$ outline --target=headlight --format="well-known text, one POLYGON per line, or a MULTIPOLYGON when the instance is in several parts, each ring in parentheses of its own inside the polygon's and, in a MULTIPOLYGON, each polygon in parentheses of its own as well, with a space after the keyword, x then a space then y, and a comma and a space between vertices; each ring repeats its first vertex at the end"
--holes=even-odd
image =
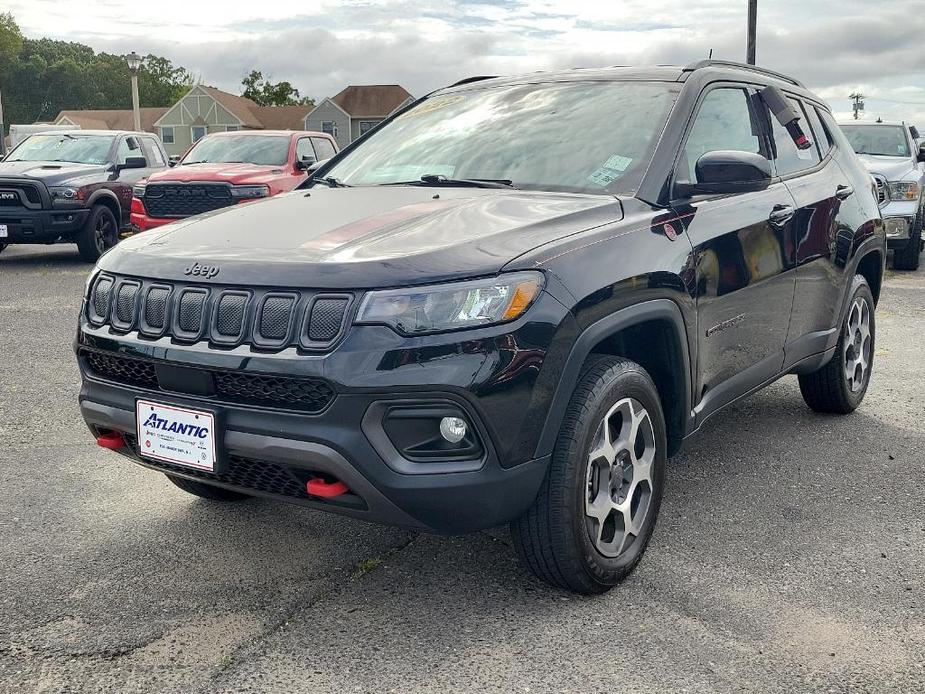
POLYGON ((896 201, 913 201, 918 200, 920 191, 918 182, 909 181, 888 182, 891 200, 896 201))
POLYGON ((240 186, 231 186, 231 196, 235 198, 258 198, 267 197, 269 194, 269 188, 265 185, 240 185, 240 186))
POLYGON ((145 195, 146 189, 146 183, 137 183, 133 185, 132 190, 133 197, 143 199, 145 195))
POLYGON ((52 197, 53 203, 71 203, 82 202, 85 196, 82 189, 68 186, 52 186, 48 188, 52 197))
POLYGON ((370 292, 364 298, 355 322, 361 324, 384 324, 405 335, 413 335, 483 326, 511 321, 522 315, 536 298, 542 288, 544 279, 541 273, 527 271, 483 280, 370 292))

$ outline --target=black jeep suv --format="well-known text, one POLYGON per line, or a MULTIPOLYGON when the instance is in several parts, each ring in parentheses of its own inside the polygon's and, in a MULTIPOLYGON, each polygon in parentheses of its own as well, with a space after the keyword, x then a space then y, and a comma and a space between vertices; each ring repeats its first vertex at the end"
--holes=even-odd
POLYGON ((466 532, 510 522, 519 556, 537 575, 558 586, 582 593, 603 592, 626 576, 640 559, 654 529, 669 457, 719 409, 787 374, 798 374, 803 397, 814 411, 848 413, 859 405, 869 384, 874 350, 874 312, 884 267, 885 234, 870 180, 822 102, 793 79, 744 65, 710 62, 679 68, 581 70, 468 80, 431 94, 396 114, 327 163, 301 189, 269 200, 185 221, 129 239, 105 255, 88 282, 75 347, 83 378, 79 405, 99 444, 164 474, 180 488, 207 499, 238 500, 255 494, 375 521, 447 533, 466 532))
POLYGON ((9 244, 49 244, 59 242, 75 242, 84 261, 95 262, 105 250, 118 242, 120 230, 129 226, 133 184, 152 172, 167 167, 167 155, 157 137, 149 133, 116 131, 77 130, 33 134, 15 147, 0 164, 0 252, 9 244))

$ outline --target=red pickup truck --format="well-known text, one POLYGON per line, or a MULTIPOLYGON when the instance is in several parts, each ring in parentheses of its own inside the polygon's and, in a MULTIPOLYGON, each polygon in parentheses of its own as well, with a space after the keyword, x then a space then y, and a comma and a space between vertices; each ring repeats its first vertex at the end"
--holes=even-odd
POLYGON ((313 163, 332 157, 337 151, 337 144, 331 136, 320 132, 259 130, 209 134, 193 145, 175 166, 152 175, 134 186, 131 210, 131 224, 139 230, 143 231, 186 217, 268 197, 292 190, 307 177, 306 171, 313 163))

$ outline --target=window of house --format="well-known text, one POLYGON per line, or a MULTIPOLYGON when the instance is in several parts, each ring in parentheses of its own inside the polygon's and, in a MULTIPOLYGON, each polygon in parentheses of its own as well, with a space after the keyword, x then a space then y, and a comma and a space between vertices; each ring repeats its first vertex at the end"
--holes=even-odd
MULTIPOLYGON (((772 114, 768 113, 772 127, 776 157, 777 175, 784 176, 813 167, 820 162, 820 155, 815 145, 803 150, 798 149, 791 136, 787 131, 772 114)), ((813 133, 799 101, 789 98, 791 104, 801 116, 800 123, 805 134, 811 138, 813 133)))
POLYGON ((322 121, 322 132, 329 134, 336 138, 337 135, 337 125, 335 121, 329 121, 322 121))
POLYGON ((160 130, 161 139, 164 144, 174 144, 174 128, 171 126, 162 126, 160 130))
POLYGON ((334 145, 327 138, 315 137, 312 140, 317 157, 319 161, 328 159, 334 156, 336 152, 334 145))
POLYGON ((377 125, 379 121, 359 121, 359 135, 362 136, 372 129, 377 125))
POLYGON ((191 126, 191 139, 194 143, 198 141, 203 138, 206 134, 207 130, 205 126, 191 126))
POLYGON ((226 132, 235 132, 240 130, 240 126, 236 125, 230 125, 225 127, 226 132))
POLYGON ((735 150, 761 154, 760 131, 750 108, 746 91, 739 88, 718 88, 709 92, 701 103, 690 132, 678 168, 678 177, 680 182, 689 183, 696 182, 695 166, 698 160, 704 153, 721 150, 735 150))
POLYGON ((298 139, 296 147, 296 157, 297 161, 307 161, 314 162, 318 160, 309 137, 298 139))

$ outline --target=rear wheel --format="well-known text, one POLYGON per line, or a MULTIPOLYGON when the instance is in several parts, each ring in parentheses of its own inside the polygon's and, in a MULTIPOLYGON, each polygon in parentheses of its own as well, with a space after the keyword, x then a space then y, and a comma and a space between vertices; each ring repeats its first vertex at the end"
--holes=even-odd
POLYGON ((906 271, 914 271, 919 268, 922 245, 921 237, 923 225, 923 214, 920 212, 917 216, 910 231, 910 237, 907 244, 903 248, 899 248, 894 251, 893 266, 895 270, 906 271))
POLYGON ((167 474, 167 478, 175 485, 181 489, 193 495, 203 498, 215 501, 241 501, 251 498, 249 495, 219 487, 167 474))
POLYGON ((115 216, 109 208, 103 205, 95 205, 84 226, 76 237, 76 241, 81 259, 87 262, 95 263, 104 252, 118 242, 118 226, 115 216))
POLYGON ((511 526, 513 540, 522 562, 540 578, 560 588, 583 594, 603 593, 624 579, 641 559, 653 531, 662 496, 667 448, 665 426, 658 393, 649 375, 636 362, 602 355, 590 361, 571 401, 558 437, 548 473, 533 506, 511 526))
POLYGON ((847 414, 855 410, 863 399, 869 384, 872 371, 875 341, 875 328, 874 301, 867 282, 861 275, 855 275, 853 282, 848 312, 844 319, 834 356, 825 366, 815 372, 799 376, 800 390, 807 405, 817 412, 847 414))

